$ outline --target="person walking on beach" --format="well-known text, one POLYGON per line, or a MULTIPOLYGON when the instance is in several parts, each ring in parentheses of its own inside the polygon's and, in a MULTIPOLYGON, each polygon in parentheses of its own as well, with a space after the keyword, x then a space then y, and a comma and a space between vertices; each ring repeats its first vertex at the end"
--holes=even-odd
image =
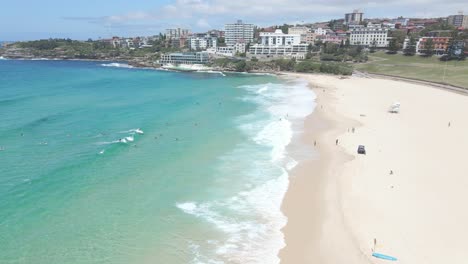
POLYGON ((451 126, 451 122, 449 122, 448 125, 449 128, 451 126))
POLYGON ((353 134, 355 132, 355 128, 353 126, 352 131, 353 134))
POLYGON ((336 139, 336 145, 338 145, 339 141, 340 140, 336 139))
POLYGON ((316 146, 316 144, 317 144, 315 140, 314 141, 314 146, 316 146))

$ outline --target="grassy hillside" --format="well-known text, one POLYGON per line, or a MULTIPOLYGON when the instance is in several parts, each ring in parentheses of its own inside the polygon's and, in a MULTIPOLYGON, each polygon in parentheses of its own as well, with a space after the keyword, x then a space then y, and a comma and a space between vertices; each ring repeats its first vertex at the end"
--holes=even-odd
POLYGON ((449 84, 468 88, 468 61, 451 61, 447 62, 439 61, 438 57, 435 56, 428 58, 421 57, 417 55, 413 56, 405 56, 400 54, 390 55, 383 52, 379 52, 369 55, 369 60, 367 63, 355 65, 356 70, 372 73, 384 74, 430 81, 449 84))

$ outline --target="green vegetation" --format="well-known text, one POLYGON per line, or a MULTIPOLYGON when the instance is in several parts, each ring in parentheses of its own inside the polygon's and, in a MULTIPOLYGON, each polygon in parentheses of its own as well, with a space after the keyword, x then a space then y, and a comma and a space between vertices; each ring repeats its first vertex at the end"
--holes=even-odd
POLYGON ((367 54, 363 50, 362 46, 349 46, 349 41, 340 45, 332 43, 327 43, 323 44, 322 51, 320 58, 323 61, 328 61, 345 62, 349 61, 358 62, 363 62, 367 61, 367 54))
POLYGON ((161 35, 159 40, 149 42, 153 47, 137 48, 133 49, 114 47, 109 42, 88 40, 89 41, 79 41, 68 39, 49 39, 23 42, 19 42, 12 45, 8 48, 17 49, 21 49, 21 53, 26 57, 63 58, 66 59, 105 59, 109 58, 126 59, 138 59, 155 60, 161 55, 159 53, 180 51, 180 49, 173 47, 166 41, 164 36, 161 35))
POLYGON ((397 41, 397 39, 391 39, 389 42, 388 52, 386 53, 391 54, 396 54, 398 51, 399 47, 397 41))
POLYGON ((312 73, 326 73, 338 75, 351 75, 353 71, 353 67, 349 64, 345 63, 329 62, 320 62, 308 60, 300 62, 295 66, 295 72, 312 73))
POLYGON ((403 50, 403 54, 406 56, 414 56, 416 53, 416 39, 414 37, 410 37, 409 42, 405 49, 403 50))
POLYGON ((216 67, 233 71, 240 72, 258 71, 265 72, 285 71, 288 72, 317 73, 324 73, 342 75, 351 75, 353 71, 351 64, 334 62, 322 62, 314 60, 306 60, 298 62, 294 59, 279 59, 268 61, 260 61, 256 58, 249 61, 232 58, 223 58, 212 61, 209 66, 216 67))
POLYGON ((45 40, 41 40, 25 42, 20 42, 14 45, 18 48, 26 49, 30 51, 32 55, 39 57, 56 57, 60 56, 64 57, 82 59, 80 58, 97 59, 107 56, 111 56, 113 57, 121 55, 121 51, 113 48, 110 44, 102 42, 92 41, 89 40, 85 42, 68 39, 49 39, 45 40))
POLYGON ((434 43, 432 39, 427 39, 426 43, 425 43, 423 52, 424 56, 429 57, 431 57, 434 53, 434 43))
POLYGON ((358 64, 354 67, 358 70, 371 73, 383 74, 429 81, 433 82, 444 83, 468 88, 468 61, 451 61, 445 62, 436 57, 430 57, 426 58, 418 56, 408 57, 410 56, 394 55, 389 55, 382 52, 378 52, 368 57, 370 60, 368 63, 358 64))

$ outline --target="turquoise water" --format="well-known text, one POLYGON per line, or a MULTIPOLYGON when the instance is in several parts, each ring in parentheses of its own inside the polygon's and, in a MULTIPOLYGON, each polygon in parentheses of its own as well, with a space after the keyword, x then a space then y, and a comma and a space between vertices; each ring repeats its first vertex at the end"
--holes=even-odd
POLYGON ((284 244, 279 230, 287 221, 278 208, 288 184, 287 171, 295 165, 285 151, 293 135, 293 126, 311 111, 313 96, 303 83, 281 81, 273 76, 228 75, 201 73, 186 74, 126 68, 124 64, 105 64, 97 62, 33 61, 1 60, 0 65, 0 195, 0 263, 277 263, 276 253, 284 244), (134 133, 139 127, 145 134, 134 133), (290 107, 296 97, 296 107, 290 107))

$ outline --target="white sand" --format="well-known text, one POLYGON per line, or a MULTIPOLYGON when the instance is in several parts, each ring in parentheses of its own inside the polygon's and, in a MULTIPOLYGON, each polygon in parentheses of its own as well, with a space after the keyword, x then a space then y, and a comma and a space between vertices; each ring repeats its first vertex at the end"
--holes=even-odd
MULTIPOLYGON (((290 220, 284 231, 287 245, 280 255, 283 263, 385 263, 389 262, 371 257, 374 237, 377 241, 376 252, 387 254, 398 258, 398 263, 438 264, 442 263, 459 264, 468 262, 468 202, 468 96, 422 85, 381 79, 352 78, 343 80, 332 76, 302 75, 311 81, 312 85, 325 88, 316 89, 319 104, 316 115, 322 115, 334 128, 325 129, 321 132, 311 131, 309 137, 318 138, 327 142, 319 142, 327 161, 323 161, 325 169, 309 168, 311 173, 319 171, 322 190, 301 195, 291 193, 304 191, 295 186, 293 179, 283 207, 290 220), (302 214, 311 214, 317 206, 311 207, 304 199, 319 199, 320 203, 316 221, 294 226, 302 214), (397 114, 387 113, 389 106, 396 101, 401 102, 401 112, 397 114), (362 144, 366 147, 367 155, 357 155, 357 147, 362 144), (291 247, 301 246, 299 242, 310 249, 297 250, 291 247), (339 138, 339 147, 335 147, 335 138, 339 138), (355 133, 350 132, 353 125, 357 125, 355 133)), ((314 184, 318 180, 302 179, 306 183, 314 184)), ((302 172, 297 177, 311 177, 302 172)))

